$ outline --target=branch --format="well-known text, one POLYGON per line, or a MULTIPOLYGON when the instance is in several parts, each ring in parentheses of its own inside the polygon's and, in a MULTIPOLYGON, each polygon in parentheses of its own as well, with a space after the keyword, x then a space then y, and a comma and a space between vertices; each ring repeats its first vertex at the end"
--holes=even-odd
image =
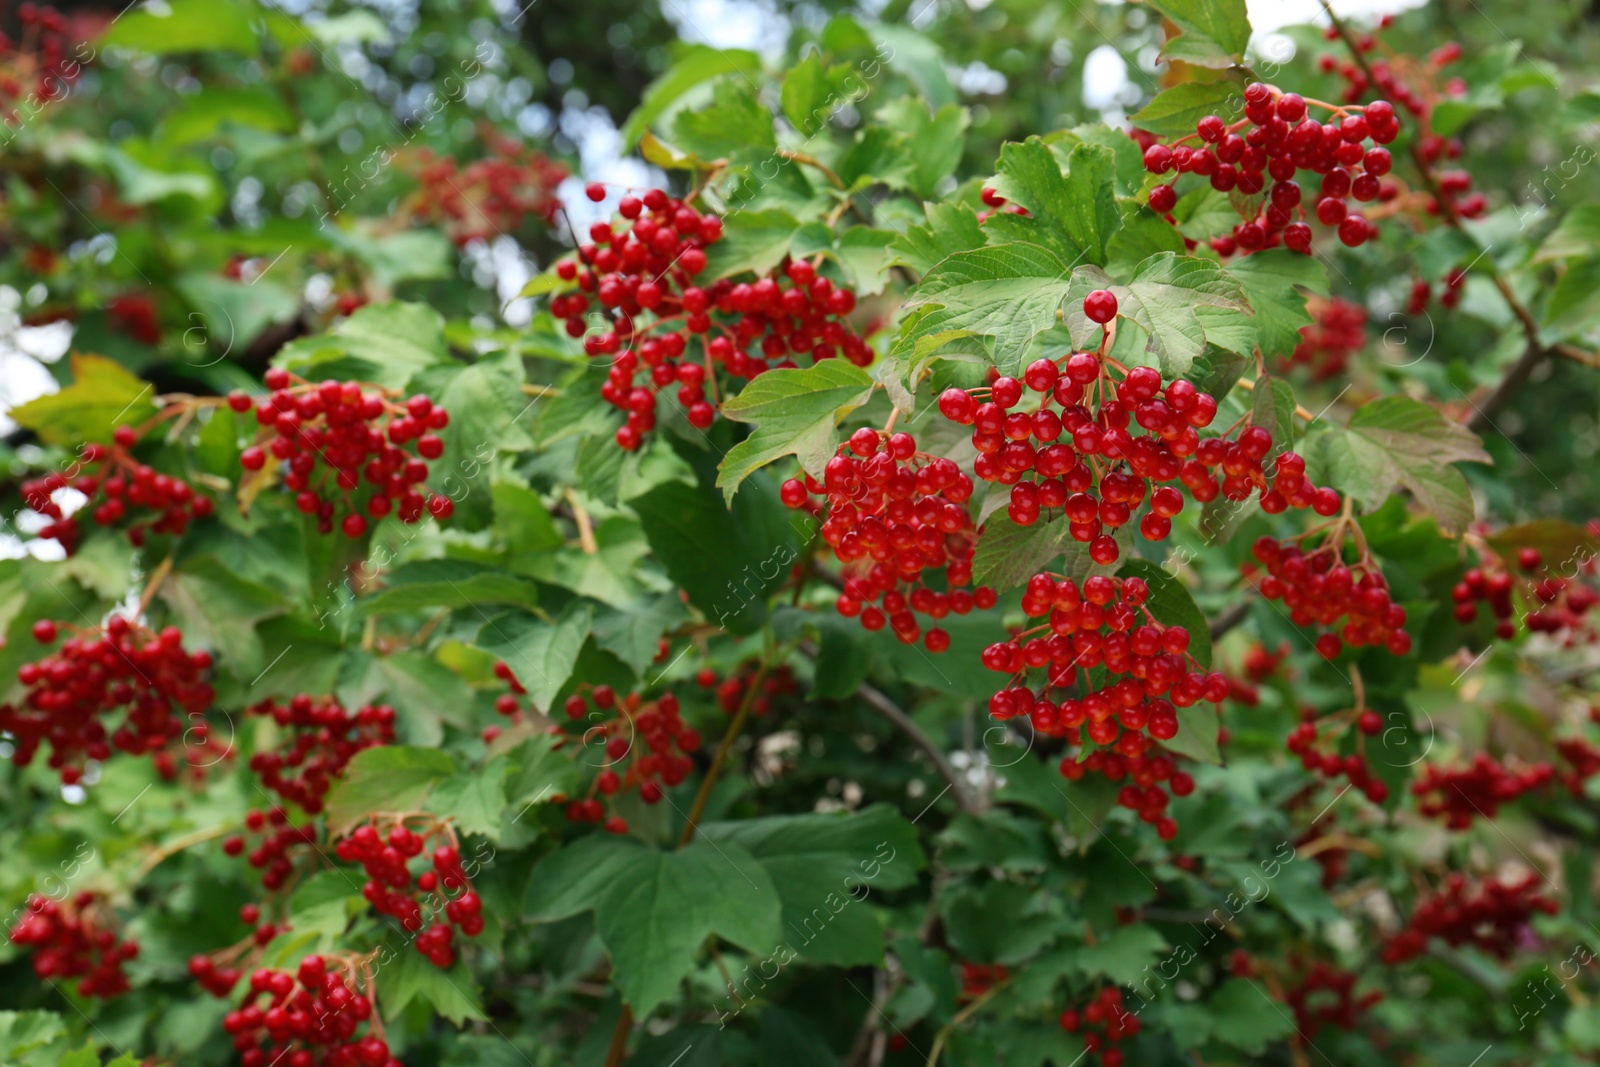
POLYGON ((1209 621, 1208 628, 1213 643, 1235 628, 1247 618, 1253 605, 1250 599, 1244 599, 1233 604, 1209 621))
MULTIPOLYGON (((884 716, 912 741, 915 746, 930 759, 938 773, 947 783, 960 808, 968 814, 979 814, 984 808, 970 796, 960 774, 936 743, 920 729, 907 713, 880 690, 868 683, 862 683, 858 691, 863 701, 884 716)), ((808 642, 799 646, 803 654, 815 661, 818 652, 808 642)))

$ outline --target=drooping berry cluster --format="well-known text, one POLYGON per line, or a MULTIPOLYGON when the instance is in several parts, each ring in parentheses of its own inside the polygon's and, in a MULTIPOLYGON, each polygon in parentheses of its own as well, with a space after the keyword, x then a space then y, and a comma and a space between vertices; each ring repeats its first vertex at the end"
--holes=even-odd
MULTIPOLYGON (((624 196, 618 207, 623 223, 595 222, 576 257, 557 263, 556 274, 579 289, 553 297, 550 308, 572 337, 583 337, 587 354, 611 362, 601 396, 628 416, 617 432, 618 445, 634 451, 656 424, 658 393, 676 385, 676 399, 691 425, 704 430, 713 423, 720 384, 751 378, 772 367, 797 367, 799 358, 817 361, 842 356, 861 366, 871 362, 874 354, 843 318, 855 309, 855 293, 818 274, 817 262, 790 258, 753 283, 720 279, 702 287, 693 280, 706 268, 706 248, 722 239, 723 221, 653 188, 640 197, 624 196), (606 319, 604 327, 591 330, 587 315, 597 306, 606 319)), ((590 199, 603 200, 607 191, 597 184, 588 188, 590 199)))
POLYGON ((1470 762, 1461 767, 1448 767, 1434 764, 1424 765, 1410 790, 1418 799, 1418 810, 1423 816, 1442 819, 1450 830, 1468 830, 1476 817, 1495 818, 1500 806, 1549 783, 1554 778, 1554 768, 1548 763, 1533 764, 1520 771, 1512 770, 1484 752, 1478 752, 1470 762))
POLYGON ((1301 710, 1301 722, 1288 736, 1286 746, 1289 752, 1300 757, 1304 769, 1327 779, 1347 778, 1351 787, 1358 789, 1373 803, 1384 803, 1390 795, 1387 784, 1373 775, 1361 750, 1341 756, 1336 749, 1339 739, 1353 723, 1358 732, 1357 748, 1364 746, 1364 738, 1377 735, 1383 730, 1383 718, 1370 709, 1350 710, 1322 716, 1314 708, 1306 707, 1301 710))
POLYGON ((661 801, 664 789, 681 784, 693 769, 691 755, 701 749, 701 733, 682 720, 680 700, 670 691, 648 701, 636 692, 620 698, 610 686, 600 685, 568 697, 563 708, 570 720, 586 724, 582 745, 602 753, 603 766, 590 784, 587 798, 570 801, 566 810, 569 821, 603 823, 607 832, 626 833, 629 823, 619 813, 605 817, 605 808, 621 793, 635 789, 643 802, 653 805, 661 801))
MULTIPOLYGON (((196 720, 212 706, 213 689, 205 679, 212 662, 209 651, 185 652, 179 629, 170 626, 156 633, 119 615, 110 617, 103 630, 77 630, 56 652, 20 667, 17 677, 28 690, 20 705, 0 704, 0 728, 13 736, 12 762, 18 766, 29 766, 43 744, 50 746, 49 766, 59 771, 63 783, 74 784, 80 779, 86 760, 106 761, 114 749, 132 754, 158 754, 186 732, 204 731, 204 724, 196 720)), ((61 628, 51 620, 39 620, 32 629, 35 639, 46 645, 56 642, 61 628)), ((163 763, 157 767, 169 778, 175 769, 163 763)))
POLYGON ((76 990, 82 996, 109 999, 127 992, 130 985, 121 965, 139 954, 139 943, 133 939, 121 940, 109 920, 102 897, 92 892, 80 892, 69 901, 58 902, 37 894, 30 897, 22 914, 10 931, 10 941, 32 950, 32 965, 36 976, 47 981, 78 979, 76 990))
POLYGON ((356 1032, 374 1016, 372 999, 360 991, 364 985, 353 961, 343 966, 315 954, 302 959, 295 973, 261 968, 250 975, 248 991, 240 1007, 223 1016, 223 1027, 239 1054, 242 1067, 403 1067, 400 1061, 390 1056, 387 1043, 371 1031, 358 1037, 356 1032))
POLYGON ((1101 1067, 1120 1067, 1124 1062, 1124 1052, 1116 1046, 1123 1040, 1137 1035, 1142 1026, 1138 1016, 1125 1010, 1122 992, 1117 987, 1107 987, 1081 1009, 1065 1009, 1058 1019, 1061 1028, 1068 1033, 1081 1034, 1085 1047, 1085 1055, 1098 1053, 1101 1067))
POLYGON ((986 994, 998 984, 1003 983, 1009 979, 1010 973, 1006 966, 998 964, 981 964, 963 961, 960 966, 961 993, 960 998, 964 1001, 973 1000, 986 994))
POLYGON ((394 743, 396 710, 390 705, 365 705, 351 713, 334 699, 297 694, 284 704, 270 698, 251 707, 248 714, 271 719, 284 732, 283 741, 276 750, 256 752, 248 763, 260 778, 262 787, 313 815, 322 812, 324 796, 357 753, 371 747, 394 743))
MULTIPOLYGON (((27 1, 17 7, 16 18, 22 34, 20 43, 0 33, 0 101, 9 104, 31 94, 31 106, 37 108, 48 102, 58 101, 81 74, 78 52, 67 16, 54 7, 27 1)), ((16 112, 7 106, 5 114, 7 122, 14 124, 22 120, 16 112)))
POLYGON ((531 217, 552 226, 560 206, 555 190, 568 175, 566 167, 484 124, 481 128, 487 155, 462 166, 452 155, 437 156, 426 146, 418 151, 410 166, 421 187, 408 203, 418 218, 441 227, 458 247, 515 232, 531 217))
POLYGON ((1351 1031, 1357 1028, 1360 1016, 1384 999, 1382 991, 1374 990, 1356 994, 1357 973, 1320 960, 1313 961, 1308 965, 1291 958, 1290 967, 1295 970, 1295 981, 1284 988, 1284 999, 1294 1013, 1298 1040, 1305 1043, 1311 1043, 1325 1026, 1351 1031))
POLYGON ((1425 952, 1430 938, 1439 938, 1452 947, 1470 946, 1501 959, 1507 959, 1527 941, 1530 919, 1536 914, 1557 915, 1559 903, 1539 893, 1540 876, 1532 872, 1516 877, 1492 877, 1473 884, 1460 872, 1452 872, 1438 892, 1420 901, 1404 927, 1383 946, 1381 957, 1387 964, 1407 961, 1425 952))
POLYGON ((295 827, 283 808, 275 806, 267 811, 253 810, 246 813, 245 830, 251 836, 259 835, 260 839, 252 847, 245 834, 231 835, 223 840, 222 847, 225 854, 234 857, 245 855, 250 866, 262 871, 262 887, 274 892, 287 884, 294 870, 294 853, 307 851, 300 846, 314 846, 320 837, 316 824, 308 822, 295 827))
POLYGON ((1596 636, 1589 626, 1589 613, 1600 601, 1600 592, 1576 579, 1581 575, 1591 575, 1595 572, 1594 558, 1588 555, 1573 562, 1571 577, 1549 575, 1534 577, 1546 566, 1542 551, 1530 545, 1519 548, 1515 554, 1514 569, 1484 543, 1480 543, 1481 566, 1469 569, 1453 590, 1454 612, 1457 622, 1470 623, 1478 617, 1478 602, 1487 603, 1496 619, 1496 636, 1507 641, 1516 636, 1514 593, 1530 606, 1522 620, 1533 633, 1565 634, 1568 647, 1583 641, 1594 641, 1596 636))
POLYGON ((50 520, 39 529, 40 538, 57 541, 70 556, 76 549, 82 533, 77 514, 67 515, 56 496, 70 488, 89 498, 83 506, 98 526, 115 526, 134 516, 126 531, 130 543, 142 547, 148 532, 181 537, 191 521, 214 514, 213 499, 197 492, 184 480, 159 472, 135 459, 129 451, 138 441, 133 427, 121 426, 115 429, 111 446, 89 443, 80 448, 80 460, 71 474, 59 471, 21 484, 22 499, 29 508, 50 520))
POLYGON ((232 410, 242 413, 254 407, 256 422, 272 436, 263 444, 246 447, 239 458, 245 471, 263 471, 270 457, 288 469, 283 480, 301 512, 316 517, 319 532, 331 533, 336 513, 343 511, 341 530, 353 539, 366 533, 369 518, 376 520, 393 513, 404 523, 418 522, 425 511, 441 521, 453 515, 454 505, 448 496, 427 493, 428 461, 440 459, 445 444, 436 432, 449 424, 449 413, 425 395, 413 396, 403 403, 383 390, 352 381, 310 382, 274 367, 263 376, 270 393, 255 400, 240 391, 228 395, 232 410), (356 497, 363 483, 370 489, 363 504, 356 497), (402 447, 414 443, 414 452, 402 447))
MULTIPOLYGON (((739 711, 759 673, 758 665, 752 661, 741 665, 719 681, 717 673, 710 667, 702 668, 696 675, 697 684, 703 689, 714 689, 717 706, 725 713, 731 715, 739 711)), ((750 699, 750 713, 757 717, 766 716, 772 709, 774 699, 796 692, 798 687, 791 667, 785 664, 771 669, 760 679, 758 692, 750 699)))
MULTIPOLYGON (((1150 490, 1155 483, 1180 481, 1197 501, 1245 500, 1259 493, 1262 508, 1275 515, 1290 507, 1312 507, 1325 516, 1338 510, 1338 493, 1315 487, 1304 475, 1304 460, 1289 451, 1277 456, 1271 481, 1263 466, 1273 447, 1272 435, 1262 427, 1240 424, 1238 438, 1199 436, 1215 417, 1217 402, 1183 378, 1164 383, 1160 372, 1150 367, 1127 368, 1100 353, 1078 352, 1061 361, 1044 358, 1029 365, 1022 380, 996 375, 986 390, 947 389, 937 401, 941 412, 949 420, 973 427, 972 443, 979 453, 972 472, 982 480, 1012 486, 1007 513, 1014 523, 1031 526, 1047 513, 1062 511, 1075 540, 1088 544, 1090 557, 1105 565, 1121 555, 1113 533, 1126 524, 1149 495, 1150 508, 1138 525, 1146 539, 1164 540, 1184 503, 1183 493, 1169 484, 1150 490), (1023 402, 1029 393, 1038 394, 1037 404, 1023 402)), ((1098 290, 1084 299, 1084 312, 1094 323, 1112 323, 1119 305, 1113 293, 1098 290)))
POLYGON ((361 892, 378 913, 394 917, 408 933, 416 934, 415 944, 419 952, 443 970, 455 964, 454 931, 473 938, 483 930, 482 901, 473 890, 462 865, 454 833, 448 823, 423 814, 408 818, 422 827, 419 833, 406 826, 407 815, 376 816, 336 844, 335 853, 342 861, 360 863, 369 878, 361 892), (436 846, 431 851, 431 868, 414 874, 410 863, 432 844, 436 846), (418 899, 418 893, 426 897, 427 905, 418 899))
POLYGON ((1340 557, 1338 536, 1330 534, 1321 546, 1307 554, 1295 542, 1280 542, 1265 536, 1254 542, 1252 557, 1268 572, 1256 580, 1257 568, 1246 562, 1241 570, 1266 600, 1282 600, 1294 625, 1337 627, 1337 632, 1325 632, 1316 639, 1317 652, 1329 659, 1337 657, 1345 647, 1384 646, 1392 655, 1403 656, 1411 650, 1411 637, 1404 629, 1407 614, 1402 606, 1394 602, 1381 572, 1368 557, 1347 566, 1340 557))
POLYGON ((153 298, 147 293, 125 293, 112 298, 106 304, 107 317, 113 329, 143 344, 151 346, 157 345, 161 339, 161 330, 157 307, 153 298))
MULTIPOLYGON (((1237 193, 1236 201, 1247 205, 1231 235, 1212 239, 1212 248, 1223 257, 1280 245, 1309 255, 1314 239, 1308 216, 1337 231, 1340 242, 1354 248, 1377 236, 1377 228, 1368 216, 1350 209, 1350 198, 1361 204, 1395 198, 1399 187, 1381 180, 1392 171, 1393 159, 1386 146, 1400 133, 1394 106, 1380 99, 1364 107, 1327 105, 1258 81, 1245 87, 1243 119, 1230 123, 1213 114, 1199 119, 1195 132, 1164 145, 1145 135, 1144 165, 1151 174, 1192 174, 1206 179, 1218 192, 1237 193), (1309 201, 1296 177, 1302 170, 1321 177, 1319 190, 1309 201), (1330 112, 1326 123, 1309 116, 1311 107, 1330 112), (1266 192, 1263 202, 1252 198, 1266 192)), ((1179 195, 1173 184, 1160 184, 1148 194, 1151 208, 1170 220, 1179 195)))
MULTIPOLYGON (((1188 796, 1194 791, 1195 782, 1189 774, 1176 768, 1175 757, 1139 734, 1129 733, 1118 746, 1119 751, 1096 749, 1085 756, 1070 754, 1059 762, 1059 771, 1069 781, 1079 781, 1089 772, 1097 773, 1114 783, 1127 781, 1118 791, 1117 804, 1137 813, 1142 821, 1155 827, 1159 837, 1169 841, 1177 835, 1178 823, 1167 814, 1171 798, 1188 796), (1123 750, 1143 746, 1144 752, 1126 756, 1123 750)), ((1067 730, 1066 737, 1075 742, 1079 740, 1079 729, 1067 730)))
MULTIPOLYGON (((1420 128, 1416 143, 1417 156, 1430 169, 1442 161, 1459 159, 1464 148, 1458 138, 1441 136, 1432 129, 1431 118, 1437 103, 1463 97, 1470 91, 1467 82, 1459 77, 1447 77, 1444 72, 1464 55, 1460 43, 1446 42, 1421 61, 1408 56, 1371 59, 1371 78, 1359 63, 1325 54, 1318 62, 1324 72, 1337 72, 1345 82, 1344 101, 1352 106, 1378 91, 1414 116, 1420 128)), ((1473 179, 1465 170, 1451 170, 1437 174, 1438 184, 1457 215, 1473 219, 1484 215, 1488 204, 1482 193, 1469 193, 1473 179)), ((1381 44, 1377 34, 1363 35, 1356 44, 1363 52, 1372 52, 1381 44)), ((1429 214, 1440 214, 1440 205, 1430 195, 1424 206, 1429 214)), ((1337 31, 1329 27, 1329 40, 1337 39, 1337 31)))
POLYGON ((1325 381, 1344 373, 1352 355, 1364 348, 1367 311, 1363 305, 1336 298, 1329 299, 1311 298, 1308 302, 1308 309, 1315 322, 1301 329, 1301 341, 1285 362, 1286 367, 1307 366, 1314 381, 1325 381))
MULTIPOLYGON (((1162 625, 1145 606, 1150 588, 1141 578, 1090 577, 1080 586, 1070 578, 1043 572, 1029 580, 1021 603, 1024 614, 1042 622, 984 650, 983 665, 1011 678, 989 701, 990 714, 1000 721, 1027 715, 1037 731, 1062 738, 1081 729, 1090 742, 1130 759, 1144 756, 1151 740, 1171 740, 1178 732, 1177 708, 1187 708, 1203 700, 1220 701, 1227 696, 1227 681, 1220 672, 1204 672, 1188 653, 1189 634, 1183 627, 1162 625), (1066 695, 1082 680, 1087 691, 1081 696, 1066 695), (1043 670, 1042 682, 1029 682, 1030 672, 1043 670)), ((1155 805, 1141 800, 1140 813, 1155 805)))
POLYGON ((825 514, 820 534, 843 566, 844 585, 835 607, 842 616, 858 618, 865 629, 876 632, 887 625, 902 642, 910 645, 921 638, 930 652, 942 652, 950 646, 949 633, 935 625, 924 632, 917 613, 936 620, 994 606, 996 593, 985 586, 969 592, 977 533, 966 505, 973 492, 972 480, 951 460, 918 452, 914 437, 906 433, 885 434, 861 427, 826 465, 820 486, 808 475, 783 483, 780 497, 790 508, 810 508, 814 514, 825 514), (929 571, 939 578, 936 585, 927 584, 929 571))

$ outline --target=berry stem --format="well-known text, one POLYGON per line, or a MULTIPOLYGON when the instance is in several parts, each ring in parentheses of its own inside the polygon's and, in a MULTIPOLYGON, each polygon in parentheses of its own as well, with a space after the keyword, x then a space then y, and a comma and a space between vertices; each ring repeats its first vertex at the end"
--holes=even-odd
POLYGON ((160 846, 148 855, 134 874, 130 884, 136 885, 165 860, 191 847, 235 832, 236 827, 224 824, 188 832, 160 846))

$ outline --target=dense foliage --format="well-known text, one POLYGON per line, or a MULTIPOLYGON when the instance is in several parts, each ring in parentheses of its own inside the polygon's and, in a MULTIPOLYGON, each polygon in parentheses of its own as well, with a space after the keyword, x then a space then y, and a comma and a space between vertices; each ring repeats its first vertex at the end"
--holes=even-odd
POLYGON ((0 458, 8 526, 0 535, 0 902, 0 1064, 339 1067, 1295 1064, 1580 1065, 1600 1055, 1594 852, 1600 841, 1599 575, 1600 183, 1590 171, 1600 92, 1582 84, 1600 49, 1589 5, 1433 2, 1377 18, 1310 6, 1315 25, 1252 28, 1244 1, 585 4, 270 7, 250 0, 170 0, 100 13, 23 5, 5 15, 0 205, 0 458), (759 48, 719 48, 699 20, 754 16, 759 48))

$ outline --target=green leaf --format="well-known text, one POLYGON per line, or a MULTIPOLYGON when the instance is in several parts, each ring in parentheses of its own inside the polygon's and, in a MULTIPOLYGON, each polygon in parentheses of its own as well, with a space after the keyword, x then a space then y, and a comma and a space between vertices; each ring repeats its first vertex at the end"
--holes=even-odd
POLYGON ((8 1062, 33 1050, 50 1044, 65 1036, 66 1030, 62 1018, 52 1012, 38 1011, 19 1012, 13 1011, 0 1011, 0 1062, 8 1062))
POLYGON ((1118 929, 1095 944, 1076 947, 1066 957, 1067 965, 1071 970, 1091 979, 1103 977, 1118 985, 1136 985, 1144 977, 1146 967, 1155 963, 1169 944, 1154 927, 1146 925, 1130 925, 1118 929))
MULTIPOLYGON (((1208 184, 1191 189, 1180 197, 1172 213, 1183 237, 1202 242, 1229 233, 1241 220, 1229 195, 1216 190, 1208 184)), ((1251 257, 1242 257, 1235 266, 1245 263, 1251 257)), ((1153 212, 1145 214, 1153 216, 1153 212)))
POLYGON ((1069 523, 1064 519, 1037 522, 1030 526, 1017 526, 1005 511, 999 511, 986 520, 976 546, 972 563, 974 585, 990 585, 1001 591, 1020 586, 1065 552, 1074 552, 1086 556, 1086 548, 1071 539, 1069 523))
POLYGON ((153 387, 136 377, 113 360, 97 355, 73 353, 70 363, 73 383, 56 392, 42 395, 6 413, 19 425, 33 431, 44 441, 52 444, 77 445, 86 442, 110 443, 115 427, 140 423, 157 414, 153 387))
POLYGON ((1115 154, 1107 147, 1085 143, 1074 146, 1068 156, 1068 172, 1063 174, 1054 153, 1036 136, 1020 144, 1003 144, 994 185, 1005 198, 1030 210, 1027 216, 1003 212, 992 214, 986 226, 994 243, 1021 241, 1047 248, 1072 267, 1084 262, 1104 266, 1107 261, 1107 245, 1121 222, 1114 193, 1115 154))
POLYGON ((970 115, 967 109, 955 104, 945 105, 932 115, 922 100, 909 96, 898 99, 878 110, 875 117, 897 135, 904 148, 910 167, 904 178, 910 191, 920 198, 929 199, 936 195, 941 182, 955 171, 962 157, 970 115))
MULTIPOLYGON (((345 376, 395 389, 403 389, 414 375, 449 358, 443 335, 443 318, 436 310, 421 304, 393 302, 366 306, 338 323, 325 335, 297 340, 283 347, 273 359, 273 364, 314 379, 345 376)), ((461 421, 452 417, 452 427, 461 421)))
POLYGON ((333 940, 344 934, 352 918, 366 911, 368 904, 362 896, 359 887, 345 871, 323 870, 313 875, 294 889, 289 901, 288 916, 293 929, 298 933, 316 933, 332 947, 333 940))
POLYGON ((345 43, 382 43, 390 41, 390 33, 385 23, 369 10, 355 9, 339 15, 307 23, 307 27, 316 40, 329 47, 345 43))
POLYGON ((1306 309, 1306 300, 1300 289, 1324 296, 1328 294, 1328 277, 1323 263, 1313 257, 1283 249, 1271 249, 1240 258, 1227 268, 1227 274, 1240 284, 1244 297, 1255 314, 1248 321, 1256 330, 1256 344, 1270 362, 1274 357, 1288 357, 1300 342, 1300 330, 1314 321, 1306 309))
POLYGON ((363 750, 354 756, 325 800, 330 832, 341 833, 357 825, 374 812, 415 810, 420 807, 434 785, 456 773, 455 763, 449 754, 436 749, 400 746, 382 746, 363 750))
POLYGON ((1260 1055, 1271 1042, 1286 1039, 1297 1030, 1288 1008, 1273 1001, 1261 987, 1251 980, 1232 978, 1225 982, 1207 1002, 1214 1040, 1230 1045, 1252 1055, 1260 1055))
POLYGON ((363 616, 409 613, 441 608, 450 609, 488 605, 512 605, 531 606, 537 603, 537 585, 494 567, 464 560, 436 559, 416 561, 402 565, 384 575, 382 587, 376 592, 358 599, 354 607, 363 616))
POLYGON ((666 632, 689 618, 689 613, 676 592, 643 598, 621 609, 602 607, 595 616, 593 634, 596 645, 612 653, 642 675, 657 657, 660 639, 666 632))
POLYGON ((1369 509, 1379 506, 1397 487, 1410 491, 1421 506, 1435 517, 1441 528, 1457 534, 1464 532, 1475 511, 1465 478, 1452 465, 1459 462, 1492 463, 1477 437, 1463 426, 1445 419, 1435 408, 1406 396, 1389 396, 1360 407, 1352 417, 1347 432, 1332 431, 1323 439, 1331 484, 1369 509))
POLYGON ((974 886, 963 886, 942 894, 940 908, 951 947, 964 959, 977 962, 1015 965, 1035 955, 1055 938, 1062 926, 1059 916, 1051 915, 1041 907, 1042 895, 1037 884, 996 881, 974 886))
POLYGON ((1141 110, 1128 119, 1135 128, 1164 137, 1194 135, 1199 120, 1209 115, 1230 119, 1242 113, 1242 85, 1236 81, 1224 78, 1214 81, 1186 81, 1161 91, 1141 110))
POLYGON ((217 650, 220 664, 242 681, 256 677, 263 667, 261 646, 254 624, 285 611, 288 605, 276 591, 245 578, 214 555, 193 556, 176 567, 160 587, 158 595, 169 605, 184 631, 187 643, 217 650))
POLYGON ((675 851, 659 851, 628 842, 587 838, 546 858, 534 870, 524 910, 535 920, 550 921, 594 909, 599 937, 613 960, 614 979, 625 1000, 641 1018, 672 995, 679 981, 689 973, 706 938, 714 934, 763 958, 776 951, 783 936, 780 899, 768 872, 746 849, 731 841, 715 844, 703 838, 675 851))
MULTIPOLYGON (((877 44, 876 54, 915 84, 931 108, 938 109, 957 102, 957 94, 946 72, 945 58, 937 44, 922 34, 906 26, 875 22, 865 27, 877 44)), ((864 67, 862 76, 867 77, 864 67)))
POLYGON ((522 361, 510 351, 491 354, 466 367, 440 366, 420 375, 411 385, 427 392, 450 413, 450 422, 440 433, 446 452, 434 465, 437 475, 430 474, 430 484, 456 504, 451 526, 471 531, 487 528, 493 520, 492 461, 499 454, 524 450, 532 446, 529 415, 534 403, 520 390, 524 380, 522 361))
POLYGON ((859 193, 881 183, 893 189, 908 189, 913 179, 915 167, 909 141, 896 131, 880 126, 866 126, 857 133, 852 144, 836 163, 835 170, 848 192, 859 193))
POLYGON ((717 485, 729 502, 750 473, 784 456, 794 455, 813 477, 821 478, 824 465, 834 454, 838 440, 837 427, 846 416, 867 401, 875 385, 869 373, 841 358, 820 361, 808 369, 779 369, 762 374, 750 382, 739 395, 724 402, 721 412, 730 419, 756 424, 754 432, 730 449, 719 466, 717 485))
POLYGON ((190 273, 177 278, 174 285, 193 309, 188 321, 194 325, 185 334, 185 345, 193 350, 205 346, 224 356, 237 352, 242 356, 251 343, 271 324, 289 321, 299 313, 299 297, 285 287, 259 277, 251 284, 208 273, 190 273))
POLYGON ((556 695, 566 683, 592 627, 594 606, 576 598, 553 620, 540 619, 525 613, 510 613, 488 620, 479 632, 475 644, 508 664, 528 693, 529 700, 539 709, 549 711, 556 695))
POLYGON ((485 836, 498 844, 503 820, 507 807, 506 784, 511 765, 505 756, 490 759, 487 764, 441 780, 433 787, 427 802, 427 810, 452 819, 458 832, 485 836))
POLYGON ((1271 433, 1273 443, 1268 454, 1263 460, 1263 466, 1269 468, 1279 454, 1292 448, 1296 437, 1296 403, 1292 388, 1284 379, 1263 375, 1257 382, 1252 397, 1252 424, 1271 433))
POLYGON ((926 224, 909 226, 889 246, 895 255, 894 262, 908 266, 919 274, 925 275, 950 255, 985 246, 986 237, 972 209, 955 201, 924 204, 926 224))
POLYGON ((1600 322, 1600 257, 1575 260, 1569 264, 1558 280, 1550 296, 1544 315, 1544 327, 1558 337, 1575 337, 1591 330, 1600 322))
POLYGON ((1148 0, 1149 5, 1174 22, 1181 34, 1167 41, 1162 51, 1163 58, 1182 61, 1200 66, 1222 68, 1241 62, 1251 34, 1245 0, 1148 0))
POLYGON ((796 954, 817 962, 840 966, 866 965, 882 961, 885 928, 869 900, 874 893, 903 889, 915 884, 926 862, 913 826, 888 805, 878 804, 857 812, 768 817, 704 825, 701 830, 705 840, 721 848, 732 844, 745 850, 768 871, 781 901, 786 946, 796 954))
MULTIPOLYGON (((1129 320, 1144 331, 1146 353, 1166 378, 1186 377, 1191 365, 1203 352, 1208 333, 1196 313, 1199 308, 1215 308, 1244 315, 1251 313, 1240 285, 1217 264, 1205 259, 1161 253, 1143 262, 1127 285, 1117 285, 1095 267, 1081 267, 1074 273, 1073 296, 1097 288, 1107 288, 1119 298, 1118 316, 1129 320)), ((1087 321, 1076 299, 1069 305, 1068 316, 1075 339, 1087 321)))
POLYGON ((1559 225, 1541 244, 1534 258, 1534 262, 1547 262, 1566 259, 1592 257, 1600 247, 1600 204, 1582 204, 1575 207, 1563 217, 1559 225))
POLYGON ((215 0, 171 0, 159 6, 145 6, 117 18, 97 43, 105 46, 126 48, 158 55, 188 52, 232 52, 253 56, 259 49, 249 13, 232 3, 215 0))
POLYGON ((751 491, 736 496, 731 511, 712 485, 691 486, 676 481, 661 485, 630 501, 655 557, 674 584, 685 591, 692 603, 715 624, 737 633, 750 633, 760 628, 767 617, 766 595, 786 578, 798 555, 799 532, 790 523, 790 514, 776 500, 771 481, 764 483, 770 498, 751 491))
POLYGON ((348 705, 372 703, 384 697, 398 712, 400 737, 406 743, 426 746, 437 745, 443 738, 442 721, 448 721, 463 728, 472 726, 470 690, 460 676, 425 652, 417 650, 403 650, 383 655, 352 652, 346 654, 344 678, 339 690, 341 699, 348 705))
POLYGON ((741 211, 729 216, 721 239, 707 248, 707 266, 703 276, 708 279, 718 279, 746 272, 765 274, 782 261, 789 252, 791 243, 801 225, 790 213, 779 210, 741 211))
POLYGON ((784 74, 780 92, 780 109, 792 127, 803 137, 812 137, 826 126, 832 112, 845 99, 843 88, 850 68, 840 65, 831 67, 824 62, 820 51, 810 51, 784 74))
POLYGON ((486 1019, 472 974, 460 960, 448 971, 440 969, 418 951, 410 941, 401 944, 385 943, 377 961, 378 1003, 387 1019, 396 1020, 412 1001, 420 998, 432 1007, 434 1013, 459 1027, 469 1021, 482 1021, 486 1019))
POLYGON ((703 110, 678 112, 673 127, 673 141, 706 161, 722 159, 748 149, 769 150, 776 148, 773 117, 756 97, 757 89, 747 78, 725 77, 714 83, 711 106, 703 110))
POLYGON ((737 49, 723 49, 701 44, 693 44, 685 47, 671 66, 645 89, 639 105, 629 116, 620 132, 624 150, 631 149, 649 126, 662 116, 687 93, 695 87, 725 74, 759 77, 761 69, 760 57, 753 52, 737 49))
POLYGON ((912 356, 917 363, 954 339, 973 336, 994 337, 995 363, 1005 372, 1018 369, 1032 339, 1054 326, 1071 284, 1071 272, 1066 263, 1048 249, 1023 242, 954 253, 936 265, 910 294, 904 308, 921 312, 905 319, 893 354, 912 356))
POLYGON ((375 280, 385 287, 392 287, 412 280, 441 280, 452 276, 456 259, 456 251, 447 237, 440 232, 428 230, 414 230, 377 235, 360 230, 333 229, 334 243, 347 250, 369 268, 375 280))

